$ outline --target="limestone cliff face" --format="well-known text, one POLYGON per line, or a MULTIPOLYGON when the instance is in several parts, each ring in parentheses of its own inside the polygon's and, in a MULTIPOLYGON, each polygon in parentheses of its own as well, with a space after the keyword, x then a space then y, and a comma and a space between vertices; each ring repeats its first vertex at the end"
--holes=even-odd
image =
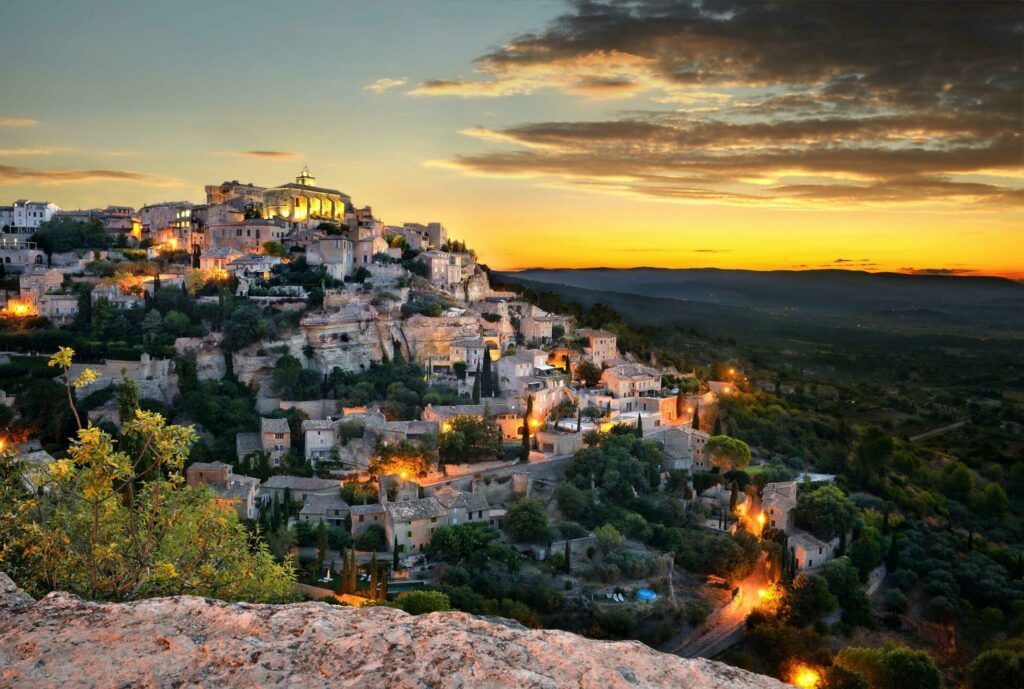
POLYGON ((588 640, 566 632, 529 630, 505 619, 476 617, 461 613, 438 613, 416 617, 388 608, 353 609, 310 603, 279 606, 224 603, 195 597, 156 599, 128 604, 92 604, 65 594, 52 594, 37 603, 17 591, 6 577, 0 573, 0 687, 42 689, 61 687, 246 687, 445 689, 663 689, 783 689, 783 683, 707 660, 687 660, 660 653, 638 643, 613 643, 588 640))

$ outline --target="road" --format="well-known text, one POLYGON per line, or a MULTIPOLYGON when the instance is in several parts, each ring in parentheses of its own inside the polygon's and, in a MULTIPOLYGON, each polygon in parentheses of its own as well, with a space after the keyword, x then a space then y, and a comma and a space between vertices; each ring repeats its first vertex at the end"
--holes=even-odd
POLYGON ((688 658, 705 657, 716 655, 741 639, 747 617, 760 600, 760 591, 769 585, 764 575, 764 559, 753 573, 738 584, 739 591, 731 602, 713 614, 694 635, 673 646, 662 646, 660 650, 688 658))
POLYGON ((941 427, 935 428, 915 435, 908 438, 912 442, 918 442, 944 433, 961 427, 967 423, 967 420, 961 420, 941 427))

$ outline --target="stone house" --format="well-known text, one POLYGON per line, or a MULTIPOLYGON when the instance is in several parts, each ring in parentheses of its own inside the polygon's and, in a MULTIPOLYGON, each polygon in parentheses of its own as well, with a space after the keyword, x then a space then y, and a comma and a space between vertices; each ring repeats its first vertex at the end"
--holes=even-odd
POLYGON ((788 533, 795 528, 795 517, 794 513, 797 503, 797 484, 795 481, 767 483, 762 490, 761 505, 762 512, 765 516, 765 524, 774 528, 788 533))
POLYGON ((577 332, 578 337, 584 341, 584 355, 596 365, 600 366, 607 360, 616 359, 618 355, 616 335, 606 330, 584 329, 577 332))
POLYGON ((276 475, 269 478, 261 484, 259 490, 260 496, 272 501, 276 497, 279 501, 283 501, 286 488, 290 492, 292 500, 304 502, 311 495, 323 495, 338 494, 342 483, 336 479, 326 479, 311 477, 303 477, 283 475, 276 475))
POLYGON ((230 466, 222 462, 209 463, 197 462, 188 466, 186 470, 186 481, 189 486, 207 485, 213 490, 218 504, 234 510, 240 519, 255 520, 258 516, 257 491, 260 482, 256 478, 234 474, 230 466))
POLYGON ((704 447, 711 435, 687 426, 674 426, 658 434, 654 439, 663 446, 663 469, 668 470, 707 470, 710 466, 704 455, 704 447))
POLYGON ((338 421, 330 419, 310 419, 302 421, 302 431, 304 436, 305 454, 305 459, 315 467, 317 462, 330 459, 333 451, 338 445, 338 421))
POLYGON ((331 527, 344 528, 350 515, 350 507, 337 492, 324 494, 311 494, 307 496, 297 518, 301 521, 317 524, 322 521, 331 527))
POLYGON ((385 526, 386 512, 384 505, 378 502, 375 502, 363 505, 354 505, 350 506, 351 525, 351 534, 354 539, 363 533, 373 524, 377 524, 383 527, 385 526))

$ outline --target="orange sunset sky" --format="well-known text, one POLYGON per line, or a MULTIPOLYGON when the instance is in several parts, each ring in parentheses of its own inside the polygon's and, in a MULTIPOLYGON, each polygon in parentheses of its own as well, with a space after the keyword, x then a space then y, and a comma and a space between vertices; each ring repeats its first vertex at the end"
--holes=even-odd
POLYGON ((0 204, 27 197, 69 208, 203 199, 203 185, 234 179, 268 186, 290 181, 306 163, 323 185, 341 189, 389 223, 441 220, 492 268, 634 266, 776 269, 835 268, 1024 277, 1024 90, 1020 60, 1024 6, 1019 3, 921 3, 579 2, 296 3, 295 7, 254 0, 242 12, 223 3, 15 2, 0 12, 0 204))

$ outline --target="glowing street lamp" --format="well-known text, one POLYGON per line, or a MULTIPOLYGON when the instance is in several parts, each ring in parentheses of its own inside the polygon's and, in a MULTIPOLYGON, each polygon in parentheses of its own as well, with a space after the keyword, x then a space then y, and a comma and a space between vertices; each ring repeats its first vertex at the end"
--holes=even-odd
POLYGON ((813 689, 819 686, 821 679, 821 675, 817 670, 809 666, 803 665, 798 665, 793 672, 791 680, 794 685, 808 689, 813 689))

